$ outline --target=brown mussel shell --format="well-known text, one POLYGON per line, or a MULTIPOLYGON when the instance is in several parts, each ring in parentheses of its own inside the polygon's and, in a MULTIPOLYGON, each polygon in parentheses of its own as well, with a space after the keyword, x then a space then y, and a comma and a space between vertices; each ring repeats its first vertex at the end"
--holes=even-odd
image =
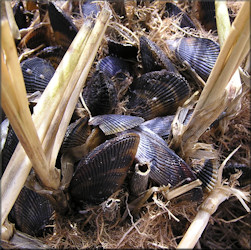
POLYGON ((132 94, 131 94, 128 106, 128 113, 131 115, 138 116, 144 118, 145 120, 149 120, 159 116, 171 115, 175 113, 178 107, 183 104, 185 100, 189 97, 190 93, 190 89, 189 85, 185 79, 181 75, 166 71, 165 69, 160 71, 150 72, 143 75, 134 81, 131 87, 132 94))
POLYGON ((49 2, 48 11, 51 25, 54 32, 55 39, 57 43, 67 49, 73 40, 76 35, 78 31, 78 30, 69 17, 57 6, 51 2, 49 2))
POLYGON ((196 9, 195 13, 197 17, 198 21, 199 20, 206 30, 217 30, 215 14, 215 5, 214 1, 196 1, 194 5, 194 6, 196 9))
POLYGON ((87 82, 86 86, 83 91, 83 97, 84 99, 86 104, 90 111, 92 116, 101 115, 106 114, 113 113, 116 108, 118 103, 117 92, 113 81, 102 72, 98 71, 96 71, 93 75, 91 79, 87 82))
POLYGON ((174 66, 165 53, 161 50, 159 46, 158 46, 152 41, 143 36, 141 37, 140 38, 140 51, 142 63, 144 71, 145 72, 157 71, 163 69, 165 69, 171 72, 177 72, 174 66))
POLYGON ((81 145, 85 143, 88 137, 91 133, 91 128, 88 124, 88 121, 89 117, 83 117, 72 123, 67 127, 66 133, 61 147, 61 151, 63 152, 67 151, 67 149, 76 147, 81 145))
POLYGON ((139 136, 133 133, 126 133, 105 142, 96 148, 80 161, 72 178, 69 189, 72 199, 76 202, 84 201, 94 203, 100 203, 105 200, 121 187, 127 174, 129 168, 132 164, 136 153, 139 142, 139 136))
POLYGON ((220 51, 219 45, 213 41, 209 39, 203 38, 189 37, 191 38, 182 38, 173 42, 168 43, 171 50, 174 50, 177 57, 182 64, 185 60, 191 66, 204 81, 206 81, 214 66, 220 51))
POLYGON ((54 209, 50 203, 46 198, 27 188, 23 187, 11 211, 9 216, 10 221, 15 223, 16 228, 25 233, 34 236, 42 236, 45 231, 46 231, 46 227, 50 222, 54 209))
POLYGON ((97 116, 90 118, 89 123, 89 125, 98 126, 103 131, 105 135, 109 135, 118 133, 135 127, 138 126, 144 122, 144 119, 140 117, 124 115, 110 114, 108 115, 103 115, 97 116))
POLYGON ((21 67, 24 79, 26 89, 27 93, 34 93, 35 91, 39 91, 43 92, 55 72, 55 70, 51 64, 45 60, 37 57, 33 57, 35 58, 30 58, 25 60, 21 63, 21 67))
POLYGON ((19 48, 27 48, 34 49, 43 44, 46 46, 48 46, 52 45, 53 42, 51 29, 50 25, 45 23, 42 23, 35 26, 24 36, 18 45, 19 48))
POLYGON ((37 53, 36 56, 40 58, 44 59, 50 62, 52 66, 56 69, 60 63, 65 53, 65 52, 61 46, 48 46, 37 53))

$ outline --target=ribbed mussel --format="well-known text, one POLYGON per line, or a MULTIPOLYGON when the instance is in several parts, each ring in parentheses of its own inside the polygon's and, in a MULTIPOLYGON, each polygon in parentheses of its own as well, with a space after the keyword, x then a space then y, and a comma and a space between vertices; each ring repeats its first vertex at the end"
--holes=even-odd
MULTIPOLYGON (((190 168, 185 161, 180 158, 174 151, 169 148, 165 140, 162 138, 148 127, 148 123, 152 121, 143 123, 140 117, 116 115, 115 114, 103 115, 94 117, 88 122, 94 126, 99 126, 106 135, 114 134, 119 135, 126 133, 131 133, 138 134, 140 139, 134 161, 138 173, 136 179, 148 177, 144 174, 149 172, 149 178, 155 183, 159 185, 168 185, 175 186, 182 183, 187 183, 199 178, 202 182, 204 187, 206 187, 210 191, 215 184, 217 171, 216 166, 211 160, 207 160, 204 164, 194 164, 193 168, 190 168)), ((170 121, 174 116, 169 117, 164 117, 165 119, 162 125, 167 129, 170 125, 170 121)), ((200 199, 202 194, 200 188, 193 194, 194 199, 200 199)), ((160 124, 155 131, 159 131, 161 126, 160 124)), ((153 126, 153 130, 155 130, 155 126, 153 126)))
POLYGON ((90 111, 93 116, 97 115, 108 114, 114 112, 115 108, 116 108, 118 103, 117 92, 113 81, 108 77, 101 71, 96 71, 93 75, 91 79, 87 82, 86 86, 83 91, 83 97, 86 103, 86 104, 90 111))
POLYGON ((72 197, 75 202, 79 202, 81 201, 95 203, 100 203, 105 200, 121 187, 126 176, 129 168, 132 164, 136 153, 139 142, 139 135, 132 133, 126 133, 105 142, 96 148, 80 161, 73 176, 69 189, 72 197))
POLYGON ((69 17, 57 6, 51 2, 49 2, 48 10, 50 21, 52 27, 54 32, 54 36, 57 43, 58 44, 62 46, 66 49, 67 49, 76 35, 78 31, 78 30, 69 17))
POLYGON ((31 190, 25 187, 23 187, 10 213, 10 221, 15 223, 16 228, 27 234, 34 236, 41 236, 45 233, 48 226, 50 222, 54 210, 52 206, 48 200, 42 196, 31 190))
POLYGON ((128 107, 130 114, 133 115, 142 117, 146 120, 152 119, 158 116, 163 116, 169 114, 174 114, 179 105, 182 105, 187 98, 189 97, 190 93, 190 89, 189 85, 185 79, 181 75, 173 73, 166 70, 161 70, 147 73, 138 78, 132 83, 131 88, 132 93, 129 100, 128 107))
POLYGON ((24 79, 26 89, 27 93, 33 93, 37 91, 43 92, 50 80, 54 74, 55 70, 51 64, 45 60, 37 57, 33 57, 35 58, 30 58, 25 60, 21 63, 21 67, 24 79))
POLYGON ((158 46, 152 41, 148 39, 144 36, 140 37, 140 49, 142 60, 142 65, 145 72, 149 72, 156 71, 163 69, 165 69, 169 71, 170 72, 177 72, 177 71, 172 63, 167 56, 161 49, 159 46, 158 46))
POLYGON ((190 38, 184 38, 178 39, 174 41, 168 41, 169 48, 174 51, 178 59, 182 63, 185 61, 191 66, 204 81, 206 81, 216 61, 220 51, 220 46, 212 40, 205 38, 188 37, 190 38))

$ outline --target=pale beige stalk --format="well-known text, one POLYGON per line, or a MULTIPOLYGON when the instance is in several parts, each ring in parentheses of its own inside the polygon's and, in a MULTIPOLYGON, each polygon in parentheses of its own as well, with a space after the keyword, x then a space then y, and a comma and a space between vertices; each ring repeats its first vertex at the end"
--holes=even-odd
POLYGON ((250 42, 250 25, 249 21, 250 11, 250 2, 243 2, 243 5, 236 18, 231 28, 229 35, 222 48, 214 67, 204 88, 190 120, 182 136, 181 147, 184 158, 193 155, 193 148, 198 139, 215 120, 226 107, 227 102, 225 89, 231 78, 250 49, 249 40, 250 42))
POLYGON ((247 212, 251 212, 245 201, 250 202, 249 193, 243 192, 235 188, 234 185, 237 183, 233 183, 231 187, 226 183, 222 181, 222 172, 224 167, 227 162, 234 154, 240 147, 239 146, 225 159, 221 166, 219 170, 217 183, 214 189, 210 193, 209 195, 202 204, 196 216, 188 229, 185 234, 178 246, 178 249, 188 249, 193 248, 201 236, 208 222, 211 215, 215 213, 221 203, 226 200, 232 195, 235 195, 239 200, 246 210, 247 212))
MULTIPOLYGON (((80 30, 69 48, 57 69, 53 77, 44 92, 34 110, 33 119, 36 128, 40 139, 44 143, 45 136, 50 127, 60 124, 63 116, 56 122, 59 124, 52 124, 51 122, 63 98, 66 106, 70 97, 64 97, 64 93, 73 73, 76 74, 74 70, 84 47, 82 45, 86 43, 92 29, 91 24, 87 25, 85 23, 80 30)), ((12 207, 31 169, 31 164, 22 147, 18 145, 5 171, 1 181, 1 196, 2 200, 1 223, 3 223, 12 207)), ((98 47, 96 46, 86 52, 85 58, 87 58, 96 53, 98 47)), ((104 30, 100 30, 100 33, 96 35, 101 40, 105 30, 104 26, 104 30)), ((96 44, 97 41, 89 41, 89 43, 96 44)), ((105 8, 100 12, 108 12, 105 8)), ((50 138, 54 142, 56 134, 54 134, 54 138, 50 138)), ((92 64, 91 60, 89 60, 87 65, 92 64)), ((86 66, 85 71, 90 67, 86 66)), ((75 95, 76 99, 80 95, 75 95)), ((66 109, 61 107, 63 111, 66 109)))
POLYGON ((55 169, 50 169, 45 157, 40 140, 39 140, 30 112, 28 104, 23 76, 20 68, 16 49, 7 20, 2 20, 1 25, 2 31, 4 35, 1 40, 1 73, 2 77, 1 94, 1 104, 18 138, 30 159, 35 170, 44 185, 51 188, 58 188, 60 181, 58 173, 55 169))
POLYGON ((10 26, 11 31, 13 38, 18 39, 22 38, 20 33, 14 17, 14 14, 11 5, 11 1, 8 1, 4 0, 6 1, 1 1, 1 19, 6 18, 7 18, 10 26))
POLYGON ((102 40, 110 19, 111 12, 104 8, 100 14, 93 29, 81 55, 76 70, 81 73, 79 77, 77 77, 77 82, 69 100, 66 108, 56 136, 54 145, 51 151, 51 159, 50 164, 54 166, 56 161, 57 155, 61 145, 65 133, 75 107, 79 96, 85 84, 89 71, 91 67, 97 51, 99 47, 102 40), (81 69, 78 71, 79 67, 81 69))
MULTIPOLYGON (((202 113, 207 116, 207 121, 206 126, 208 126, 225 107, 228 102, 227 97, 231 96, 231 87, 228 89, 230 93, 225 93, 225 88, 232 76, 235 72, 246 55, 249 49, 248 43, 250 34, 249 27, 250 3, 245 1, 232 27, 229 35, 225 41, 224 45, 214 68, 207 82, 206 86, 196 107, 196 114, 192 117, 193 121, 189 124, 187 129, 195 129, 194 122, 199 122, 199 125, 203 125, 196 119, 199 117, 203 119, 202 113), (213 120, 210 120, 210 116, 213 116, 213 120), (217 103, 214 106, 213 101, 217 103)), ((222 172, 225 165, 228 160, 240 147, 239 145, 225 160, 222 164, 218 172, 218 178, 217 183, 214 188, 210 193, 201 206, 195 218, 179 244, 177 249, 188 248, 193 248, 201 236, 208 222, 210 217, 218 208, 218 206, 232 195, 236 196, 248 212, 250 212, 250 210, 243 200, 250 202, 248 198, 248 194, 234 188, 234 184, 231 186, 224 182, 222 184, 222 172)), ((186 139, 191 143, 190 147, 196 142, 205 128, 204 128, 196 135, 187 131, 189 135, 186 139)), ((225 26, 218 30, 225 33, 220 35, 223 42, 226 37, 227 27, 225 26)), ((219 20, 221 14, 219 10, 216 10, 216 14, 219 20)), ((189 153, 188 147, 184 149, 185 153, 189 153)), ((219 3, 216 7, 216 9, 224 3, 219 3)), ((218 26, 223 19, 218 22, 218 26)), ((232 85, 231 81, 228 85, 232 85)), ((183 143, 185 141, 183 137, 183 143)))

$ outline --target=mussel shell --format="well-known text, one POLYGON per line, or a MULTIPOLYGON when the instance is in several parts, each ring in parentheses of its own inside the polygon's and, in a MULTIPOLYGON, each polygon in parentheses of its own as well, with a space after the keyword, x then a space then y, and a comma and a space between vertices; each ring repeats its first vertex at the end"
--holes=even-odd
POLYGON ((147 121, 141 124, 148 128, 161 137, 165 140, 167 140, 171 130, 171 125, 174 118, 174 115, 169 115, 171 116, 157 117, 155 118, 147 121))
POLYGON ((28 27, 27 19, 25 14, 24 11, 24 6, 22 1, 20 1, 16 3, 13 8, 13 12, 16 23, 19 29, 26 28, 28 27))
POLYGON ((97 116, 90 118, 89 123, 89 125, 99 126, 99 128, 103 131, 105 135, 109 135, 118 133, 135 127, 139 125, 144 122, 144 119, 140 117, 124 115, 110 114, 108 115, 103 115, 97 116))
POLYGON ((99 12, 100 12, 100 8, 98 4, 94 1, 92 0, 88 0, 84 2, 81 7, 83 16, 85 19, 88 18, 96 18, 99 12))
POLYGON ((5 143, 3 149, 1 153, 1 158, 2 162, 1 167, 1 175, 3 174, 8 164, 10 159, 11 159, 12 155, 14 152, 19 141, 19 140, 16 135, 11 125, 9 125, 8 132, 5 143))
POLYGON ((55 70, 51 64, 45 60, 37 57, 33 57, 35 58, 30 58, 25 60, 21 63, 21 67, 25 83, 25 85, 27 93, 34 93, 35 91, 39 91, 43 92, 50 80, 54 74, 55 70))
POLYGON ((76 147, 81 145, 85 143, 88 137, 91 133, 91 128, 88 124, 88 121, 89 117, 83 117, 72 123, 67 127, 66 133, 61 147, 61 151, 64 152, 67 150, 67 149, 76 147))
POLYGON ((43 44, 46 46, 50 46, 52 43, 51 30, 50 25, 45 23, 42 23, 37 25, 24 36, 18 45, 18 47, 23 48, 27 48, 34 49, 43 44))
POLYGON ((135 46, 128 44, 123 44, 109 39, 108 41, 108 45, 109 55, 116 56, 125 59, 134 59, 135 61, 137 60, 138 48, 135 46))
POLYGON ((218 169, 216 165, 213 161, 214 160, 208 159, 206 160, 205 160, 203 165, 197 165, 193 166, 193 170, 198 179, 200 179, 202 182, 202 186, 208 190, 208 191, 212 191, 217 181, 218 175, 218 169))
POLYGON ((105 142, 96 148, 80 161, 73 176, 69 189, 71 195, 74 201, 77 202, 84 201, 94 203, 100 203, 105 200, 121 187, 127 174, 129 168, 132 164, 136 153, 139 142, 139 136, 133 133, 128 133, 116 137, 105 142))
POLYGON ((46 198, 27 188, 23 187, 10 213, 9 217, 10 221, 15 223, 16 228, 25 233, 34 236, 41 236, 46 232, 46 227, 50 222, 54 210, 50 202, 46 198))
POLYGON ((206 30, 217 30, 215 14, 215 2, 213 1, 196 1, 195 5, 196 11, 196 15, 198 20, 199 20, 206 30))
POLYGON ((36 56, 40 58, 44 59, 50 62, 54 69, 56 69, 61 61, 65 53, 65 50, 60 46, 48 46, 37 53, 36 56))
POLYGON ((92 115, 93 116, 112 113, 116 108, 118 103, 117 92, 113 81, 102 72, 96 71, 93 75, 89 82, 88 81, 86 86, 83 91, 83 97, 92 115))
POLYGON ((144 36, 140 36, 140 50, 142 61, 143 68, 145 72, 157 71, 162 69, 166 69, 171 72, 176 72, 176 70, 174 66, 165 53, 161 50, 159 46, 152 41, 148 39, 144 36))
POLYGON ((133 82, 131 86, 132 94, 128 106, 128 112, 132 115, 138 116, 144 118, 145 120, 149 120, 159 116, 171 115, 175 113, 177 108, 184 103, 185 100, 189 97, 190 93, 190 89, 189 85, 185 79, 181 75, 166 71, 165 69, 160 71, 150 72, 143 75, 133 82))
POLYGON ((141 125, 140 126, 128 131, 138 134, 140 137, 140 141, 137 152, 135 157, 135 161, 144 164, 150 163, 150 167, 151 169, 149 177, 156 183, 159 185, 169 185, 174 186, 181 183, 185 183, 190 182, 196 179, 196 177, 189 166, 187 165, 185 161, 180 158, 177 154, 169 148, 164 140, 145 126, 141 125))
POLYGON ((48 11, 51 25, 53 29, 55 37, 56 42, 66 48, 68 48, 78 31, 78 30, 69 17, 57 6, 51 2, 49 2, 48 11))
POLYGON ((115 75, 119 73, 130 74, 131 71, 132 73, 132 70, 129 63, 128 63, 124 60, 117 57, 111 56, 106 56, 98 62, 96 69, 97 70, 103 72, 107 77, 111 78, 115 76, 115 75))
MULTIPOLYGON (((213 41, 209 39, 203 38, 199 38, 192 37, 188 38, 182 38, 178 41, 175 42, 177 42, 177 46, 175 49, 175 53, 178 59, 182 62, 187 61, 191 67, 192 68, 196 71, 199 76, 201 76, 204 81, 206 81, 214 66, 220 51, 220 48, 218 44, 213 41)), ((172 49, 172 46, 169 47, 172 49)))
POLYGON ((194 24, 191 19, 190 19, 186 13, 182 12, 180 8, 175 5, 175 4, 168 2, 165 6, 165 12, 163 16, 164 17, 170 16, 168 17, 170 17, 178 15, 182 15, 181 21, 180 22, 180 26, 181 28, 185 27, 196 28, 194 24))

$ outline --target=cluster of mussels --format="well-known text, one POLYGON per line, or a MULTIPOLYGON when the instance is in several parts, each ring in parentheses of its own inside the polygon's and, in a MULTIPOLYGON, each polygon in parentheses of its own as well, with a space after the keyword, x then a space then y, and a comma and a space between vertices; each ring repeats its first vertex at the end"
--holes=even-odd
MULTIPOLYGON (((87 82, 82 94, 83 99, 89 111, 88 115, 81 114, 74 112, 59 153, 57 167, 62 168, 73 168, 67 171, 73 174, 64 180, 63 189, 69 198, 68 203, 71 210, 83 209, 85 204, 105 204, 105 210, 114 207, 115 200, 109 199, 116 191, 123 189, 129 192, 131 199, 139 196, 149 187, 149 183, 160 186, 165 185, 175 186, 193 181, 199 178, 203 183, 204 187, 212 185, 215 172, 209 160, 199 171, 195 171, 169 147, 166 141, 169 135, 173 118, 178 107, 182 105, 191 94, 191 89, 187 80, 181 75, 168 57, 156 43, 148 39, 147 35, 139 37, 139 46, 125 45, 116 41, 108 39, 108 54, 97 63, 95 71, 87 82), (137 60, 139 53, 141 61, 137 60)), ((25 48, 36 49, 34 53, 22 61, 21 65, 27 93, 32 94, 43 91, 52 77, 59 63, 78 30, 68 15, 52 2, 37 3, 32 1, 26 1, 26 9, 20 0, 13 8, 15 18, 23 36, 21 40, 17 42, 17 47, 21 52, 25 48), (35 19, 34 13, 39 13, 41 22, 28 29, 31 21, 35 19), (37 49, 41 44, 45 45, 37 49)), ((14 222, 17 229, 29 234, 38 236, 42 234, 50 221, 54 208, 48 199, 24 186, 9 216, 10 221, 14 222)), ((211 72, 220 50, 219 45, 207 38, 184 37, 169 43, 169 49, 173 50, 180 63, 186 62, 205 82, 211 72)), ((72 1, 72 13, 80 13, 85 18, 96 17, 101 7, 96 3, 88 0, 81 4, 72 1)), ((2 152, 3 172, 19 140, 10 125, 2 152)), ((174 15, 182 15, 180 22, 181 27, 189 27, 195 29, 192 20, 175 5, 171 3, 166 3, 163 18, 168 18, 174 15)), ((202 187, 193 190, 192 198, 196 200, 202 198, 202 187)))

